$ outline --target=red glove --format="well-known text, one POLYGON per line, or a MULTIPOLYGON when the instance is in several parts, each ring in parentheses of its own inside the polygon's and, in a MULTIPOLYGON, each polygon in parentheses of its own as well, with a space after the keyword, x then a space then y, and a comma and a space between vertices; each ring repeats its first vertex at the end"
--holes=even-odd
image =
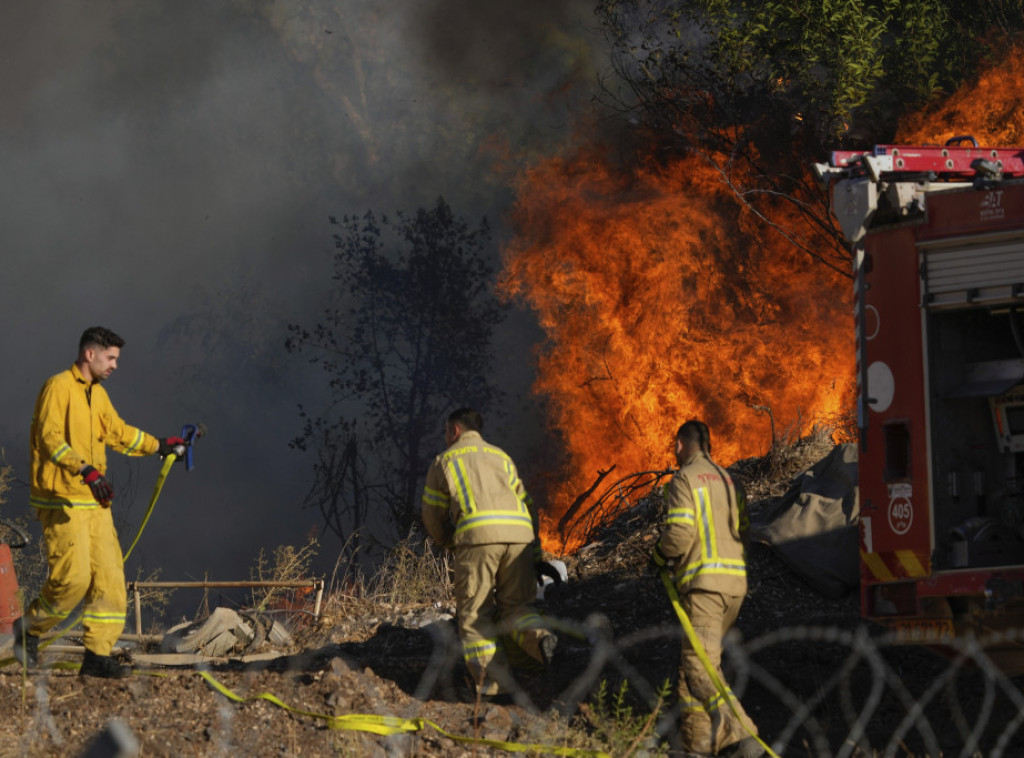
POLYGON ((157 453, 162 457, 166 457, 171 454, 176 455, 178 459, 182 459, 186 451, 186 443, 184 439, 180 437, 167 437, 159 440, 160 446, 157 453))
POLYGON ((114 492, 112 487, 106 478, 97 470, 94 467, 87 465, 80 471, 84 482, 89 486, 95 500, 105 507, 109 507, 111 503, 114 492))

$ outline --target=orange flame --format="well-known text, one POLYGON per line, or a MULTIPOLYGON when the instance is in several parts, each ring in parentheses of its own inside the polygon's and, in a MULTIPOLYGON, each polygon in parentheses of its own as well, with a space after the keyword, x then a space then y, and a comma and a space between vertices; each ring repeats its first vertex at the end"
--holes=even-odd
POLYGON ((535 310, 549 341, 540 348, 535 391, 548 399, 549 420, 559 432, 567 451, 569 468, 552 488, 543 531, 546 543, 559 542, 552 524, 604 469, 616 464, 616 475, 672 466, 675 429, 688 418, 701 418, 711 426, 715 459, 724 464, 767 451, 773 418, 777 435, 792 426, 839 417, 848 403, 854 368, 851 281, 819 264, 775 233, 756 226, 708 164, 694 158, 628 173, 614 169, 595 149, 539 162, 524 175, 512 219, 519 235, 506 247, 502 290, 521 297, 535 310))
POLYGON ((1024 76, 1024 49, 1014 46, 1001 55, 1002 59, 998 65, 979 74, 977 81, 968 83, 938 107, 911 114, 901 120, 896 141, 905 144, 945 143, 952 136, 973 135, 982 147, 1013 146, 1024 144, 1024 93, 1019 86, 1024 76))

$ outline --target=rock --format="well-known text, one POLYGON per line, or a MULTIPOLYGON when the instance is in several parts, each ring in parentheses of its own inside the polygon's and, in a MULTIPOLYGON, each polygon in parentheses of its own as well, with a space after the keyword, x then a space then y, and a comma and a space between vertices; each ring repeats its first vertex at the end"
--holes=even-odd
POLYGON ((347 660, 349 659, 339 655, 332 658, 330 665, 331 670, 337 677, 342 677, 355 671, 356 670, 352 663, 347 660))
POLYGON ((500 733, 505 735, 497 739, 506 739, 513 726, 513 720, 508 709, 495 706, 490 708, 484 716, 485 728, 493 732, 500 733))

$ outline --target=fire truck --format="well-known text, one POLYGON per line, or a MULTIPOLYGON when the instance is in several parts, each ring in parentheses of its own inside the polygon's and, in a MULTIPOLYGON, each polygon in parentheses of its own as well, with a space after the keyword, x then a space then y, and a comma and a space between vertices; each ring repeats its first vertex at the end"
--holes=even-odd
POLYGON ((834 152, 828 164, 817 164, 814 171, 831 192, 832 208, 854 258, 859 450, 861 605, 863 616, 889 628, 899 642, 941 644, 972 632, 980 638, 1003 634, 1005 650, 1024 650, 1024 636, 1005 642, 1015 628, 1024 634, 1024 148, 985 148, 970 137, 956 137, 945 145, 880 145, 868 151, 834 152))

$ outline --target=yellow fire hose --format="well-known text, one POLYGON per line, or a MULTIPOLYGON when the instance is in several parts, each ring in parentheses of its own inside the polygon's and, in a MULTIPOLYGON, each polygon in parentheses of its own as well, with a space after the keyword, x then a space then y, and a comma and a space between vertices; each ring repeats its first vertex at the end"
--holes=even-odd
POLYGON ((690 620, 682 606, 674 581, 668 570, 663 568, 659 572, 662 582, 665 587, 674 610, 693 649, 720 696, 727 704, 734 717, 741 723, 750 736, 754 738, 772 758, 779 758, 775 752, 753 731, 746 724, 737 711, 731 694, 720 677, 698 638, 690 620))
POLYGON ((540 744, 530 744, 461 736, 448 732, 430 720, 419 718, 408 719, 392 716, 365 714, 348 714, 335 716, 297 709, 287 705, 271 693, 261 693, 248 697, 243 697, 233 692, 207 672, 203 671, 198 674, 218 692, 236 702, 243 703, 263 699, 290 712, 326 721, 329 729, 360 731, 386 736, 397 734, 419 732, 429 727, 444 736, 462 744, 483 745, 511 752, 523 752, 594 758, 613 758, 608 754, 600 751, 540 744))
POLYGON ((134 539, 128 549, 125 553, 123 559, 125 563, 137 544, 145 528, 158 500, 169 472, 177 457, 173 452, 165 457, 164 462, 158 475, 149 505, 134 539))

